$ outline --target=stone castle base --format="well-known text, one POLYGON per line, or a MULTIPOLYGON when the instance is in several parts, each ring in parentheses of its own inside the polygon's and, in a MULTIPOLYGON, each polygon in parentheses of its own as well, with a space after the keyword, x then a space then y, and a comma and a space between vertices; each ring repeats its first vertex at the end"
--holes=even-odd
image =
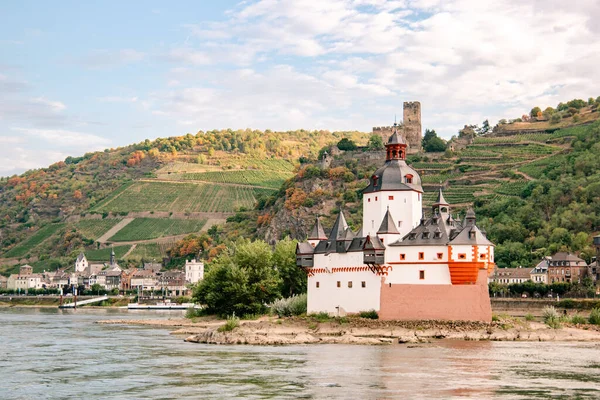
POLYGON ((423 285, 387 284, 382 282, 380 303, 379 318, 383 320, 454 320, 491 322, 492 312, 487 283, 487 270, 480 270, 478 274, 477 283, 473 285, 423 285))

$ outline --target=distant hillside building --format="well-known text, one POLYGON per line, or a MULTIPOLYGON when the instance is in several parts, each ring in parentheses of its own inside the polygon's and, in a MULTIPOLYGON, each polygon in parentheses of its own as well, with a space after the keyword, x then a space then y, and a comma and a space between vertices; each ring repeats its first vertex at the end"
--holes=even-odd
POLYGON ((186 260, 185 267, 185 280, 189 283, 194 284, 198 282, 203 279, 204 275, 204 266, 203 262, 194 259, 190 261, 186 260))
POLYGON ((318 220, 306 242, 298 244, 296 249, 297 265, 306 271, 308 278, 308 312, 326 312, 335 316, 376 309, 381 320, 413 320, 426 319, 491 321, 491 306, 488 291, 488 277, 494 268, 494 246, 486 237, 485 232, 477 227, 475 213, 470 209, 462 222, 453 218, 450 207, 440 189, 429 218, 424 218, 422 214, 423 191, 419 174, 405 162, 407 145, 396 126, 386 145, 386 162, 370 178, 369 186, 363 190, 363 226, 355 233, 349 227, 341 210, 328 236, 318 220))
POLYGON ((81 252, 78 256, 75 262, 75 272, 85 272, 88 267, 88 262, 83 252, 81 252))
POLYGON ((391 126, 373 127, 373 133, 381 136, 384 144, 390 136, 396 130, 407 144, 407 153, 415 153, 422 150, 422 134, 421 111, 421 104, 417 101, 411 102, 403 102, 403 119, 402 123, 391 126))
POLYGON ((567 282, 580 283, 587 271, 587 263, 580 258, 570 253, 562 252, 558 252, 551 257, 548 264, 548 283, 563 282, 567 282))

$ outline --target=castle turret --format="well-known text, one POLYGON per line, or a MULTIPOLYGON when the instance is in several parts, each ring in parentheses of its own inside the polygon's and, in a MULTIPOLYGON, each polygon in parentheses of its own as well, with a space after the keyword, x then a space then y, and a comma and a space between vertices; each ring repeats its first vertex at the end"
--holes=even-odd
POLYGON ((327 237, 318 217, 316 217, 315 224, 312 229, 310 234, 308 237, 308 243, 314 248, 321 240, 325 240, 328 238, 327 237))
POLYGON ((384 244, 388 244, 396 241, 402 238, 396 226, 395 221, 390 212, 389 208, 388 208, 377 233, 378 236, 384 244))
POLYGON ((398 231, 401 237, 417 226, 422 214, 422 190, 420 177, 416 171, 405 163, 407 144, 398 131, 398 126, 394 123, 394 130, 386 144, 386 163, 371 176, 369 186, 363 190, 363 235, 376 236, 378 228, 386 213, 388 208, 397 220, 393 222, 398 231))

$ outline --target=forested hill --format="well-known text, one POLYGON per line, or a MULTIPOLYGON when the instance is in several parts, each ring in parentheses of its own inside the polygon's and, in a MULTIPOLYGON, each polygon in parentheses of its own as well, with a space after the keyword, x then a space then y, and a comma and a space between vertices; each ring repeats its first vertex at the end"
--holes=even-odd
POLYGON ((49 267, 48 263, 36 263, 52 258, 63 264, 80 250, 87 249, 92 259, 104 260, 108 255, 108 250, 91 251, 113 245, 118 256, 134 260, 160 258, 179 236, 204 230, 213 222, 223 222, 227 216, 240 209, 252 209, 258 198, 275 193, 284 181, 292 176, 300 157, 316 157, 322 147, 346 137, 360 144, 366 143, 369 135, 357 132, 299 131, 281 132, 246 130, 224 130, 146 141, 125 147, 86 154, 80 157, 69 157, 46 168, 28 171, 20 175, 0 179, 0 265, 30 262, 37 269, 49 267))
MULTIPOLYGON (((226 243, 240 236, 278 240, 287 236, 304 240, 317 214, 328 228, 342 207, 351 226, 357 231, 361 220, 361 193, 371 173, 384 163, 384 151, 376 149, 378 143, 334 155, 329 166, 320 162, 325 147, 346 138, 365 146, 371 135, 357 132, 263 132, 246 130, 209 132, 144 142, 121 148, 72 157, 46 168, 3 179, 0 183, 1 274, 14 271, 16 264, 28 262, 38 271, 69 265, 79 251, 85 250, 90 260, 106 260, 112 245, 122 265, 134 265, 142 260, 161 259, 171 247, 181 256, 226 243), (189 233, 203 233, 201 240, 181 241, 189 233)), ((587 260, 592 254, 591 237, 599 231, 600 221, 600 125, 595 123, 544 132, 477 136, 461 150, 410 155, 408 161, 421 175, 425 191, 425 206, 431 203, 440 184, 455 213, 461 215, 468 205, 474 204, 479 220, 497 246, 498 266, 531 266, 542 256, 561 250, 574 251, 587 260)))
MULTIPOLYGON (((445 198, 453 205, 453 213, 463 216, 466 206, 475 205, 479 224, 485 227, 491 240, 497 244, 497 264, 502 267, 532 266, 544 255, 549 255, 560 250, 576 252, 588 261, 592 255, 592 238, 600 228, 600 124, 586 126, 577 126, 548 133, 539 133, 476 137, 470 145, 460 151, 409 156, 408 161, 421 175, 425 192, 424 198, 426 207, 434 201, 439 184, 444 187, 445 198)), ((256 214, 246 214, 246 224, 253 226, 255 218, 259 235, 271 240, 281 238, 287 235, 303 240, 309 232, 316 215, 321 215, 326 229, 331 226, 339 209, 343 207, 350 226, 358 231, 362 219, 361 191, 368 183, 367 177, 385 161, 383 151, 364 152, 355 150, 336 157, 329 168, 321 168, 318 163, 304 164, 294 178, 286 183, 276 196, 260 204, 256 214)), ((234 230, 242 232, 244 216, 240 214, 234 230)))

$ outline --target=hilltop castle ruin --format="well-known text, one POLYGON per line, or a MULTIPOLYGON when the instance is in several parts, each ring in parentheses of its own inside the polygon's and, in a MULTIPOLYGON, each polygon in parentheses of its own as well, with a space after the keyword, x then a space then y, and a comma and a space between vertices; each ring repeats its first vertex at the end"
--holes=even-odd
MULTIPOLYGON (((421 104, 417 101, 412 102, 403 102, 403 120, 401 124, 399 124, 399 132, 408 145, 408 152, 411 153, 419 152, 421 149, 422 135, 421 112, 421 104)), ((376 134, 382 137, 383 142, 385 143, 392 133, 394 126, 386 126, 384 127, 373 127, 373 134, 376 134)))

